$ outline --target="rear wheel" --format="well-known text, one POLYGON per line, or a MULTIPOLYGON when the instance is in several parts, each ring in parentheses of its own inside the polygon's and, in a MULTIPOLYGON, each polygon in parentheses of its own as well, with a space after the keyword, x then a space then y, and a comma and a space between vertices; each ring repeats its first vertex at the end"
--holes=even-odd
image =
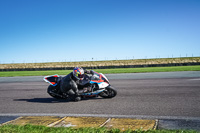
POLYGON ((58 87, 59 86, 55 86, 49 85, 48 90, 47 88, 47 93, 54 98, 59 99, 65 99, 65 97, 63 97, 58 87))
POLYGON ((106 87, 105 91, 101 92, 99 95, 104 98, 112 98, 116 96, 117 94, 117 92, 115 88, 111 86, 107 86, 109 87, 106 87))

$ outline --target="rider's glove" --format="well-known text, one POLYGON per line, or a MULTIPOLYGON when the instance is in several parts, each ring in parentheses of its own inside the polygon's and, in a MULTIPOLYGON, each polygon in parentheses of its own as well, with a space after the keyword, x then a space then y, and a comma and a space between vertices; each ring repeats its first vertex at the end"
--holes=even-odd
POLYGON ((94 71, 92 70, 85 70, 85 73, 94 75, 94 71))
POLYGON ((94 75, 94 71, 92 70, 89 72, 93 75, 94 75))

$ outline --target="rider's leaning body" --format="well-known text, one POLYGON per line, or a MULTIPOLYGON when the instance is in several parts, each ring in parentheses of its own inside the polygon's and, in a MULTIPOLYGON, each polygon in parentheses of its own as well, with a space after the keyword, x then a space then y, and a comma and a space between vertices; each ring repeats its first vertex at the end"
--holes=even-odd
POLYGON ((69 95, 73 96, 74 100, 76 101, 80 101, 81 99, 78 88, 78 86, 82 86, 83 85, 83 81, 85 76, 85 72, 87 74, 92 74, 93 76, 94 72, 93 70, 84 70, 83 68, 77 67, 75 68, 74 68, 73 72, 72 72, 61 79, 60 84, 60 88, 61 92, 65 93, 69 93, 69 95), (73 91, 70 91, 71 90, 73 91))

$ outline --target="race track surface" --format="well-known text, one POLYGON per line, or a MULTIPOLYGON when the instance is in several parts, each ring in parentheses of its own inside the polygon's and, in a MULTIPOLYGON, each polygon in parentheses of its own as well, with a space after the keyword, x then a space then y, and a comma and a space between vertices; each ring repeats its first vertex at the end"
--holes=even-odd
POLYGON ((160 118, 195 119, 200 119, 200 72, 170 72, 168 73, 153 73, 131 74, 107 74, 111 84, 113 86, 118 90, 118 94, 115 98, 109 99, 98 98, 84 99, 80 102, 76 102, 63 100, 57 100, 49 96, 46 91, 48 84, 43 81, 41 76, 29 77, 16 77, 0 78, 0 115, 15 115, 19 114, 24 115, 41 115, 66 115, 99 116, 112 116, 148 118, 152 118, 156 119, 160 118))

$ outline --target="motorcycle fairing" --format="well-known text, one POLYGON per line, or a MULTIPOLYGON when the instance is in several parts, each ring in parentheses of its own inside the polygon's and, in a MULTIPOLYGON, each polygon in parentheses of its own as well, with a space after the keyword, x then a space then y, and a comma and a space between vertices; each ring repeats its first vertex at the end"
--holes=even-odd
POLYGON ((106 89, 101 89, 103 90, 99 90, 92 92, 87 93, 83 93, 80 95, 87 96, 93 96, 97 95, 105 90, 106 89))
POLYGON ((53 86, 56 86, 57 84, 57 80, 59 76, 56 74, 55 75, 47 76, 44 77, 44 81, 48 83, 53 86))
POLYGON ((105 87, 109 86, 109 84, 105 82, 101 82, 95 81, 94 80, 89 82, 92 84, 97 83, 100 89, 101 88, 107 88, 105 87))
POLYGON ((99 86, 99 88, 107 88, 105 87, 109 86, 109 84, 105 82, 100 83, 98 84, 99 86))
POLYGON ((93 84, 95 83, 98 84, 99 88, 107 88, 105 87, 109 86, 109 82, 105 75, 104 76, 101 72, 100 74, 96 72, 95 72, 91 79, 90 83, 93 84))
POLYGON ((103 80, 109 83, 109 81, 105 75, 101 73, 99 74, 101 75, 103 80))

